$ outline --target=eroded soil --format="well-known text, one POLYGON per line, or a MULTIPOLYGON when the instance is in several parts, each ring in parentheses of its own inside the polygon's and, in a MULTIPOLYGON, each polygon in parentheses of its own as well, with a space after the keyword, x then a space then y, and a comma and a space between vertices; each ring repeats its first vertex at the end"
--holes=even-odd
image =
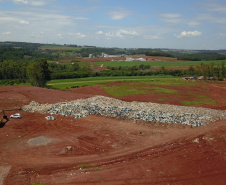
MULTIPOLYGON (((0 130, 0 184, 9 185, 15 184, 22 185, 40 183, 47 185, 58 184, 101 184, 105 185, 126 184, 208 184, 210 185, 215 184, 224 185, 226 181, 226 121, 220 121, 196 128, 191 128, 187 126, 176 124, 164 124, 98 116, 91 116, 76 120, 72 117, 64 117, 58 114, 55 121, 48 121, 44 119, 47 114, 41 114, 25 112, 17 109, 23 105, 27 104, 32 100, 42 103, 53 103, 75 99, 88 97, 98 94, 98 90, 94 91, 88 87, 75 91, 61 91, 44 89, 33 87, 0 87, 0 96, 1 108, 5 109, 8 116, 14 113, 21 113, 23 119, 10 119, 0 130)), ((217 97, 217 93, 221 95, 221 90, 213 90, 212 95, 217 97)))

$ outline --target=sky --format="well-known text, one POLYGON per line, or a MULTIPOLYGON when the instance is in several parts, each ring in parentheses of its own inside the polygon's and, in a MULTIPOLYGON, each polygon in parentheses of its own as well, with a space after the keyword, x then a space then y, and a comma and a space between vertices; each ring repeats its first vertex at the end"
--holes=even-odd
POLYGON ((202 49, 207 50, 226 49, 226 0, 0 0, 0 41, 11 41, 41 43, 52 44, 67 44, 86 45, 102 47, 137 48, 158 48, 181 49, 202 49))

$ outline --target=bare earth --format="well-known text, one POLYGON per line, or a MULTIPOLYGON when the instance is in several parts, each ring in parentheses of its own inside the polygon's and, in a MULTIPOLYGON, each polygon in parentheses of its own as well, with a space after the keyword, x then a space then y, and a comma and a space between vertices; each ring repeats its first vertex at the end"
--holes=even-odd
MULTIPOLYGON (((47 185, 63 184, 64 185, 84 184, 89 185, 98 184, 109 185, 146 184, 177 185, 181 184, 186 185, 193 184, 202 185, 224 185, 226 181, 226 121, 219 121, 195 128, 177 124, 164 124, 117 118, 112 118, 97 116, 91 116, 76 120, 72 117, 64 117, 58 114, 55 121, 48 121, 44 119, 47 114, 41 114, 25 112, 17 109, 33 100, 40 103, 53 103, 94 96, 95 95, 108 95, 98 87, 91 88, 87 87, 70 91, 63 91, 43 89, 35 87, 0 87, 0 107, 6 110, 8 116, 14 113, 21 113, 23 119, 10 119, 0 130, 0 184, 9 185, 29 185, 38 182, 47 185)), ((224 86, 220 87, 220 84, 213 84, 212 95, 220 99, 224 86)), ((226 105, 220 104, 214 107, 222 109, 226 105)))

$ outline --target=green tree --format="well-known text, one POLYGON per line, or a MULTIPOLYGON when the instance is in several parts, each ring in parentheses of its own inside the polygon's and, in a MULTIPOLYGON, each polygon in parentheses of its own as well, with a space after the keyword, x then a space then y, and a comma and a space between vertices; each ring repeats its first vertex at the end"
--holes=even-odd
POLYGON ((30 81, 30 82, 33 86, 44 87, 47 81, 50 80, 50 72, 48 68, 48 64, 46 60, 45 59, 41 59, 40 61, 35 62, 31 64, 27 67, 27 75, 30 81))
POLYGON ((221 79, 223 80, 226 75, 225 63, 226 62, 222 61, 221 66, 221 79))
POLYGON ((80 67, 78 63, 76 62, 77 63, 73 63, 72 66, 73 70, 76 71, 80 69, 80 67))
POLYGON ((193 66, 189 66, 188 73, 189 76, 194 76, 195 74, 195 68, 193 66))
POLYGON ((214 68, 215 64, 212 62, 208 65, 207 70, 208 77, 213 77, 214 75, 214 68))

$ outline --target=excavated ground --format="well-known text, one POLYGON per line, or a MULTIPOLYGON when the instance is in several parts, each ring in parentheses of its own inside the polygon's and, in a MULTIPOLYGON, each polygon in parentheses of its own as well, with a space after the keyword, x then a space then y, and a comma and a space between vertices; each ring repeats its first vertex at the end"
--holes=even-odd
MULTIPOLYGON (((43 184, 47 185, 58 184, 101 184, 105 185, 142 184, 201 184, 210 185, 215 184, 224 185, 226 181, 226 121, 219 121, 195 128, 176 124, 164 124, 117 118, 111 118, 99 116, 91 116, 76 120, 72 117, 64 117, 58 114, 55 121, 48 121, 44 119, 47 114, 41 114, 26 112, 17 109, 33 100, 40 103, 55 103, 94 96, 94 92, 89 93, 86 86, 87 93, 77 92, 61 91, 44 89, 33 87, 0 87, 0 96, 1 108, 5 109, 8 116, 14 113, 21 113, 23 119, 12 119, 0 128, 0 185, 9 185, 16 184, 20 185, 33 184, 43 184)), ((219 96, 222 96, 220 89, 219 96)), ((217 96, 217 91, 214 96, 217 96)))

